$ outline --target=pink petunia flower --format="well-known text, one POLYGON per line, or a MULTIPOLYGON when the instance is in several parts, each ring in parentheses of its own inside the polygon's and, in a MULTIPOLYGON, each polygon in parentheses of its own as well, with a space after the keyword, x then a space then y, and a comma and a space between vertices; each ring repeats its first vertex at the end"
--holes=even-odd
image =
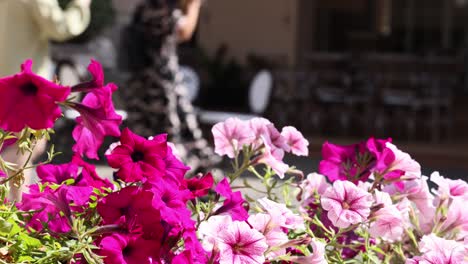
POLYGON ((226 155, 230 158, 234 158, 236 154, 242 149, 243 145, 247 145, 252 143, 255 137, 254 133, 250 128, 247 121, 243 121, 237 118, 229 118, 225 121, 219 123, 212 127, 212 132, 214 139, 215 149, 215 153, 221 156, 226 155))
POLYGON ((103 238, 99 244, 99 254, 104 257, 104 263, 109 264, 113 264, 117 263, 122 264, 144 264, 159 263, 159 259, 161 246, 160 242, 156 240, 147 240, 141 237, 135 235, 131 235, 114 233, 103 238))
POLYGON ((6 131, 14 132, 18 132, 27 127, 38 130, 52 128, 57 118, 61 117, 61 110, 57 103, 65 101, 70 92, 70 88, 61 86, 45 79, 32 72, 32 60, 27 60, 21 66, 21 72, 11 76, 0 78, 0 116, 0 128, 6 131))
POLYGON ((325 244, 317 239, 318 238, 312 238, 310 245, 311 244, 313 251, 312 255, 306 256, 292 256, 291 259, 294 263, 303 264, 326 264, 328 263, 325 258, 325 244))
POLYGON ((419 249, 423 256, 418 256, 413 258, 406 261, 407 264, 422 264, 441 263, 459 264, 466 263, 465 261, 468 256, 467 252, 463 244, 452 240, 448 240, 438 237, 434 234, 423 236, 419 244, 419 249))
POLYGON ((264 253, 268 248, 265 237, 258 231, 250 227, 246 222, 234 221, 230 221, 228 216, 212 216, 208 221, 201 224, 199 230, 202 235, 204 235, 204 249, 210 251, 215 250, 219 251, 219 264, 241 264, 245 263, 260 264, 264 263, 265 259, 264 253))
POLYGON ((416 161, 412 159, 410 155, 398 149, 396 146, 389 142, 386 142, 384 151, 381 153, 383 154, 378 157, 376 166, 372 170, 382 175, 385 180, 392 182, 399 188, 402 189, 404 188, 404 181, 410 180, 417 179, 421 177, 421 169, 420 165, 416 161))
POLYGON ((76 119, 77 124, 72 133, 73 138, 75 139, 76 143, 73 147, 74 152, 81 156, 85 155, 89 158, 94 159, 98 159, 97 150, 102 145, 105 136, 112 136, 116 137, 120 136, 119 126, 122 122, 122 117, 116 113, 112 101, 112 94, 118 87, 111 83, 101 88, 90 92, 86 95, 81 103, 74 104, 72 107, 81 114, 76 119))
POLYGON ((124 181, 129 182, 136 182, 149 178, 162 177, 165 173, 165 158, 167 154, 167 144, 165 137, 151 140, 148 140, 131 132, 127 127, 122 132, 120 140, 121 144, 112 150, 111 154, 107 155, 108 164, 113 168, 118 168, 117 176, 124 181))
POLYGON ((317 195, 322 195, 330 186, 330 184, 326 181, 325 176, 322 175, 317 173, 311 173, 307 175, 306 179, 302 182, 300 186, 302 190, 302 200, 304 201, 314 196, 315 193, 319 194, 317 195))
POLYGON ((302 133, 298 131, 295 127, 287 126, 282 128, 281 134, 286 140, 288 145, 289 145, 292 153, 298 156, 308 156, 309 150, 308 152, 308 148, 309 142, 303 137, 302 133))
MULTIPOLYGON (((407 229, 409 225, 409 216, 408 214, 410 205, 408 200, 406 199, 395 205, 392 202, 390 196, 386 193, 380 193, 387 196, 388 201, 386 201, 382 204, 383 208, 380 209, 373 214, 374 221, 370 225, 369 232, 372 238, 380 238, 384 240, 392 242, 397 241, 401 239, 404 233, 405 229, 407 229)), ((379 203, 376 198, 376 204, 380 204, 379 203)))
POLYGON ((289 168, 289 165, 288 165, 282 161, 284 156, 284 149, 274 147, 270 141, 268 137, 260 136, 264 142, 263 154, 256 160, 256 163, 262 163, 272 168, 275 173, 282 179, 289 168))
POLYGON ((290 229, 304 229, 304 219, 300 216, 294 213, 283 204, 277 203, 268 199, 265 197, 257 200, 260 205, 271 215, 274 222, 279 226, 290 229))
POLYGON ((442 177, 438 172, 433 172, 430 177, 430 180, 438 185, 437 193, 439 199, 444 200, 450 198, 461 197, 465 200, 468 200, 468 183, 460 179, 454 180, 442 177))
POLYGON ((281 246, 285 244, 289 241, 287 234, 282 230, 281 226, 274 222, 273 215, 261 213, 250 215, 248 222, 253 228, 257 230, 265 236, 266 242, 270 249, 275 249, 277 250, 272 250, 267 254, 267 258, 274 258, 286 254, 286 248, 281 246))
POLYGON ((358 187, 350 181, 335 181, 332 186, 321 197, 322 208, 328 211, 327 216, 336 227, 345 228, 349 227, 351 225, 360 223, 366 220, 370 213, 370 208, 372 204, 372 195, 358 187))

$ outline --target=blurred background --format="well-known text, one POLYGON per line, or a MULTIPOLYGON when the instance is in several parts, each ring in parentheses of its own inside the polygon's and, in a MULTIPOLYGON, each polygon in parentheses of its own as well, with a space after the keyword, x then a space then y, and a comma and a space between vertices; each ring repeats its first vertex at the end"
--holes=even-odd
MULTIPOLYGON (((397 145, 420 162, 426 173, 436 169, 450 177, 467 178, 468 171, 468 0, 216 0, 206 1, 201 10, 199 24, 191 41, 179 47, 179 59, 185 73, 191 99, 201 113, 205 110, 227 113, 252 114, 264 116, 279 126, 294 125, 310 140, 311 158, 319 160, 321 144, 326 140, 343 145, 366 139, 370 136, 392 137, 397 145), (261 86, 260 92, 251 90, 256 86, 261 86)), ((86 79, 86 67, 91 57, 101 61, 105 69, 107 81, 118 83, 120 91, 127 89, 126 84, 129 75, 121 58, 126 51, 122 48, 122 32, 131 20, 133 12, 139 1, 123 0, 93 0, 91 24, 84 34, 68 42, 53 44, 53 56, 60 79, 73 83, 82 78, 86 79)), ((299 161, 299 168, 310 170, 317 163, 308 159, 299 161)), ((200 114, 200 120, 208 132, 213 119, 200 114)), ((125 109, 125 102, 116 94, 117 109, 125 109)))

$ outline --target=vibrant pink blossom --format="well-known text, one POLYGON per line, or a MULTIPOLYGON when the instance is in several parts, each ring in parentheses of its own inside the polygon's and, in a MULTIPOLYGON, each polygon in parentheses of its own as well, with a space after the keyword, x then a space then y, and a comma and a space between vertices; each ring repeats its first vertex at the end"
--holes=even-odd
POLYGON ((148 140, 131 132, 127 127, 122 132, 120 140, 121 144, 112 150, 111 154, 107 155, 107 159, 110 166, 118 169, 117 176, 124 181, 129 182, 134 182, 149 178, 162 177, 165 173, 165 162, 164 160, 167 154, 167 144, 165 140, 159 139, 148 140))
POLYGON ((75 119, 77 124, 72 133, 76 143, 73 147, 73 151, 81 156, 85 155, 89 158, 94 159, 98 159, 97 150, 102 145, 105 136, 112 136, 116 137, 120 136, 119 126, 122 122, 122 117, 116 113, 112 101, 112 94, 117 88, 114 84, 110 83, 100 89, 91 91, 86 95, 81 103, 74 104, 72 107, 80 113, 80 116, 75 119))
POLYGON ((57 118, 61 117, 61 110, 57 103, 65 101, 70 92, 70 88, 61 86, 45 79, 32 72, 32 60, 27 60, 21 66, 21 72, 11 76, 0 78, 0 128, 6 131, 14 132, 18 132, 27 127, 38 130, 52 128, 57 118))
POLYGON ((32 185, 29 189, 29 193, 23 193, 22 202, 17 204, 17 206, 20 210, 27 211, 36 211, 35 213, 27 217, 27 226, 37 231, 43 230, 45 225, 52 231, 58 233, 68 233, 71 229, 70 220, 71 210, 69 206, 70 202, 70 197, 66 197, 68 193, 66 188, 61 188, 54 190, 47 186, 44 190, 40 191, 38 185, 32 185))
POLYGON ((310 243, 312 247, 313 251, 311 255, 307 256, 292 256, 291 259, 294 263, 303 264, 326 264, 328 263, 325 258, 325 244, 317 239, 318 238, 312 238, 311 243, 310 243))
POLYGON ((78 175, 78 165, 71 163, 56 165, 51 164, 41 165, 37 167, 36 171, 39 178, 43 183, 47 182, 60 184, 64 181, 70 179, 76 179, 78 175))
MULTIPOLYGON (((165 173, 164 178, 174 183, 179 186, 179 185, 183 184, 183 180, 185 175, 190 169, 191 168, 187 166, 175 155, 174 154, 174 148, 169 145, 169 143, 168 142, 167 153, 165 159, 164 158, 166 174, 165 173)), ((156 137, 152 139, 154 140, 156 137)))
POLYGON ((440 263, 459 264, 466 263, 467 253, 463 244, 452 240, 448 240, 438 237, 434 234, 423 236, 419 244, 419 249, 423 256, 418 256, 413 258, 406 261, 407 264, 431 264, 440 263))
POLYGON ((88 186, 93 187, 99 189, 106 188, 110 189, 114 189, 115 186, 107 179, 102 177, 97 174, 96 167, 86 162, 78 155, 74 155, 71 162, 81 167, 81 171, 78 175, 76 179, 75 185, 80 186, 88 186))
POLYGON ((72 87, 72 92, 87 92, 95 89, 99 89, 103 87, 104 85, 104 75, 102 66, 98 61, 91 59, 91 61, 87 68, 89 72, 92 76, 92 80, 82 83, 76 85, 72 87))
POLYGON ((99 254, 104 257, 104 263, 109 264, 144 264, 159 263, 160 250, 161 246, 160 242, 156 240, 147 240, 135 235, 131 235, 114 233, 102 239, 99 245, 99 254))
POLYGON ((184 184, 185 186, 191 193, 190 199, 207 195, 209 191, 213 185, 214 181, 213 177, 210 172, 200 177, 196 176, 190 179, 188 179, 184 180, 184 184))
POLYGON ((258 231, 250 227, 246 222, 234 221, 230 221, 228 216, 212 216, 207 222, 203 222, 200 226, 199 232, 205 236, 204 243, 205 250, 211 251, 215 249, 219 251, 219 264, 234 264, 253 263, 260 264, 264 263, 265 259, 264 253, 268 248, 265 237, 258 231))
POLYGON ((134 186, 122 188, 120 191, 111 193, 98 202, 97 211, 102 218, 103 224, 118 224, 128 229, 129 231, 134 232, 142 231, 144 236, 147 238, 161 237, 162 233, 161 218, 160 213, 157 209, 153 207, 153 199, 154 195, 152 192, 143 190, 141 188, 134 186))
POLYGON ((225 198, 222 206, 215 211, 214 215, 225 214, 229 214, 233 220, 237 220, 242 221, 247 220, 249 216, 247 210, 243 207, 246 202, 242 197, 241 191, 233 192, 232 191, 227 178, 225 178, 219 182, 215 189, 217 193, 225 198))
POLYGON ((332 186, 321 197, 322 208, 328 211, 327 215, 328 217, 336 227, 345 228, 349 227, 351 225, 357 224, 365 221, 370 213, 370 208, 372 204, 372 196, 367 192, 359 188, 351 182, 347 181, 335 181, 332 186))
POLYGON ((154 195, 152 203, 153 207, 159 210, 165 221, 171 224, 186 224, 190 226, 192 223, 190 220, 190 213, 186 206, 186 202, 191 196, 190 191, 186 190, 179 190, 175 184, 159 179, 159 180, 151 183, 150 188, 154 195))
POLYGON ((243 145, 247 145, 252 143, 254 139, 255 135, 248 125, 247 121, 243 121, 237 118, 229 118, 225 121, 217 124, 213 126, 212 131, 214 139, 215 149, 215 153, 221 156, 226 155, 230 158, 234 158, 237 153, 242 150, 243 145))
POLYGON ((363 181, 367 180, 370 175, 369 163, 372 157, 368 154, 362 160, 365 161, 370 160, 362 164, 358 161, 362 159, 357 158, 357 154, 364 157, 365 149, 365 144, 363 143, 344 146, 337 145, 325 142, 322 148, 322 159, 319 164, 319 173, 325 175, 332 182, 339 180, 349 180, 353 182, 363 181))
POLYGON ((304 229, 304 219, 300 216, 294 213, 283 204, 277 203, 268 199, 265 197, 256 201, 265 209, 267 213, 271 215, 274 222, 278 225, 285 228, 292 229, 304 229))
POLYGON ((303 137, 302 133, 298 131, 295 127, 287 126, 288 127, 283 127, 281 134, 286 140, 288 145, 289 145, 292 153, 298 156, 307 156, 309 152, 308 149, 309 142, 303 137))
POLYGON ((289 240, 287 235, 282 229, 280 225, 275 222, 272 215, 263 213, 259 213, 249 216, 248 222, 253 228, 257 230, 265 236, 266 242, 270 249, 275 249, 268 253, 267 257, 272 258, 280 256, 286 254, 286 249, 281 245, 285 245, 289 240))

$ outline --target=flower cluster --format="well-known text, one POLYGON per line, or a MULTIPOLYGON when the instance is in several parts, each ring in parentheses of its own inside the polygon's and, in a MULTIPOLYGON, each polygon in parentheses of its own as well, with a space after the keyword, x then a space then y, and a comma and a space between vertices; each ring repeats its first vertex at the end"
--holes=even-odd
POLYGON ((7 163, 0 158, 0 198, 3 202, 0 206, 0 263, 81 263, 174 264, 203 263, 228 264, 289 263, 312 264, 335 263, 466 263, 468 259, 468 213, 462 207, 468 200, 468 185, 465 181, 448 179, 435 172, 428 177, 422 175, 420 165, 406 153, 396 147, 390 139, 370 139, 353 145, 341 146, 327 142, 323 145, 319 171, 306 175, 283 161, 286 153, 307 157, 309 144, 302 134, 293 127, 278 128, 265 118, 254 118, 246 122, 233 117, 212 127, 216 154, 232 159, 232 169, 217 175, 211 173, 191 175, 190 170, 176 155, 175 149, 164 133, 146 139, 125 128, 120 130, 121 117, 116 114, 110 97, 117 88, 113 83, 105 84, 101 65, 93 60, 88 68, 93 80, 68 87, 44 79, 31 72, 31 61, 26 61, 19 74, 0 79, 0 92, 11 95, 15 100, 29 104, 16 114, 12 104, 0 100, 0 149, 14 143, 22 152, 31 153, 37 141, 48 137, 56 120, 61 114, 60 106, 69 107, 79 112, 72 135, 77 142, 72 148, 74 155, 70 163, 51 164, 55 154, 52 147, 47 160, 33 166, 7 163), (30 185, 19 202, 6 199, 9 183, 20 184, 23 170, 36 168, 40 182, 30 185), (113 175, 98 175, 96 167, 84 159, 98 159, 97 152, 106 136, 119 137, 119 141, 111 145, 105 155, 107 163, 113 170, 113 175), (86 93, 80 103, 66 99, 71 92, 86 93))

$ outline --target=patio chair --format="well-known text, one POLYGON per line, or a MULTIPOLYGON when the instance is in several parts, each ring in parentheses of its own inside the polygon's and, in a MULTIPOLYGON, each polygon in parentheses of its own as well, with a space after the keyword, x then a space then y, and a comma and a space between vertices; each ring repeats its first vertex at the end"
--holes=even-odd
MULTIPOLYGON (((248 120, 255 117, 261 117, 268 106, 272 90, 273 82, 272 74, 266 70, 260 70, 254 77, 249 88, 248 99, 249 113, 218 111, 199 108, 196 109, 200 123, 211 125, 225 120, 231 117, 236 117, 242 120, 248 120)), ((184 75, 183 80, 186 87, 187 87, 189 99, 194 100, 198 94, 200 82, 198 76, 194 70, 187 66, 182 66, 181 68, 184 75)))

